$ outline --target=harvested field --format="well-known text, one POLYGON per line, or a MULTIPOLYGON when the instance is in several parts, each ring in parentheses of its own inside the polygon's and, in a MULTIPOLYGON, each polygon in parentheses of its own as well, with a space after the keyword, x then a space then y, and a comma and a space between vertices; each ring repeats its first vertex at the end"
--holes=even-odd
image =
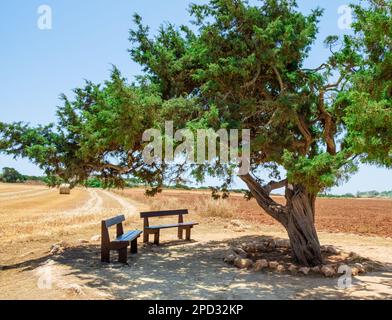
MULTIPOLYGON (((390 202, 381 200, 351 200, 349 206, 342 200, 321 199, 319 217, 320 240, 323 244, 334 245, 348 252, 354 251, 364 257, 381 263, 382 269, 354 277, 352 288, 344 290, 337 288, 337 280, 315 276, 304 277, 300 275, 278 274, 269 271, 257 272, 249 270, 239 270, 225 263, 223 259, 234 245, 249 242, 259 242, 264 237, 287 238, 282 229, 260 212, 255 203, 245 201, 238 195, 233 196, 230 200, 216 203, 210 201, 210 194, 206 192, 168 191, 153 199, 145 197, 141 189, 131 189, 123 191, 112 191, 79 188, 72 190, 71 195, 59 195, 58 190, 39 186, 13 185, 0 184, 0 299, 210 299, 379 299, 392 298, 392 239, 382 237, 391 226, 388 219, 378 237, 365 236, 366 231, 355 229, 355 211, 351 213, 350 208, 362 208, 361 215, 374 214, 381 222, 388 214, 390 202), (191 208, 191 214, 184 219, 201 223, 192 232, 192 242, 179 241, 175 230, 163 230, 161 237, 162 245, 158 247, 139 243, 139 254, 128 258, 129 266, 116 263, 116 254, 112 253, 112 263, 103 265, 100 261, 100 246, 99 237, 101 220, 122 213, 126 215, 125 229, 141 229, 143 224, 137 213, 144 210, 177 209, 181 207, 191 208), (351 216, 350 231, 362 234, 358 235, 342 233, 345 229, 333 220, 329 202, 333 203, 338 217, 343 208, 346 218, 351 216), (50 288, 42 288, 38 285, 41 278, 49 269, 52 281, 50 288), (59 250, 50 252, 55 243, 59 250), (329 233, 327 229, 340 233, 329 233)), ((173 222, 173 217, 158 218, 161 223, 173 222)), ((374 222, 369 221, 370 228, 378 228, 374 222)))
MULTIPOLYGON (((385 237, 392 237, 392 200, 388 199, 336 199, 318 198, 316 204, 316 225, 318 230, 330 232, 351 233, 362 235, 373 235, 385 237)), ((144 191, 140 189, 131 189, 117 192, 134 200, 146 203, 151 202, 153 206, 159 209, 160 206, 166 207, 175 206, 179 203, 183 204, 195 212, 202 213, 207 208, 203 204, 210 201, 211 195, 209 191, 179 191, 167 190, 163 193, 152 199, 148 199, 143 195, 144 191)), ((241 194, 231 194, 227 202, 226 208, 232 208, 232 214, 236 217, 252 223, 280 226, 273 219, 263 212, 254 199, 250 201, 245 200, 241 194)), ((284 204, 284 197, 274 197, 279 202, 284 204)))

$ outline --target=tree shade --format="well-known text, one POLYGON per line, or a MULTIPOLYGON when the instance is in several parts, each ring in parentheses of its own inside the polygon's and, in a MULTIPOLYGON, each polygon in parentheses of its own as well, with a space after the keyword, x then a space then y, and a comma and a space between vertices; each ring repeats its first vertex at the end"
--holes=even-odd
POLYGON ((183 175, 189 171, 200 182, 208 174, 223 178, 222 190, 225 197, 233 178, 233 166, 218 160, 199 164, 157 161, 149 165, 143 161, 142 153, 146 144, 142 140, 143 132, 150 128, 164 129, 164 120, 173 120, 176 129, 251 129, 251 173, 240 176, 249 188, 249 196, 255 198, 261 208, 284 226, 288 233, 295 259, 301 264, 310 266, 322 264, 319 240, 315 227, 315 200, 318 193, 350 177, 360 161, 387 166, 392 166, 392 122, 391 89, 392 73, 391 38, 392 32, 391 1, 372 0, 364 7, 352 5, 355 15, 353 36, 330 36, 324 41, 331 54, 324 63, 313 69, 304 68, 304 63, 316 38, 322 10, 316 8, 308 16, 298 11, 294 0, 264 0, 253 6, 243 0, 211 0, 207 5, 191 5, 192 26, 163 25, 155 37, 151 37, 140 16, 134 15, 134 27, 130 32, 130 56, 144 68, 135 85, 128 83, 114 66, 110 79, 101 86, 88 81, 83 88, 76 89, 73 101, 63 96, 64 104, 57 111, 59 123, 34 128, 22 123, 0 124, 0 149, 9 154, 29 158, 45 170, 54 185, 64 181, 75 185, 93 174, 103 180, 107 186, 124 186, 124 177, 131 175, 150 184, 149 194, 160 192, 164 181, 184 182, 183 175), (285 187, 286 205, 279 204, 270 197, 271 190, 285 187), (272 180, 268 183, 257 177, 260 172, 268 172, 272 180))

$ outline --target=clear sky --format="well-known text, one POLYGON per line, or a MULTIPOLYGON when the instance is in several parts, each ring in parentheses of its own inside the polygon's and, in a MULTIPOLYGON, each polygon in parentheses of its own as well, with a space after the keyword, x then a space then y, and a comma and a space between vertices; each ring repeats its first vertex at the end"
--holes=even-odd
MULTIPOLYGON (((111 63, 118 66, 124 75, 131 79, 140 72, 139 66, 132 62, 127 52, 129 47, 128 32, 132 24, 132 14, 137 11, 154 32, 162 22, 169 21, 179 24, 187 23, 189 18, 187 11, 189 3, 194 2, 202 3, 206 1, 170 0, 161 1, 155 0, 45 0, 2 0, 0 6, 0 37, 1 41, 0 58, 1 63, 0 76, 0 119, 4 122, 22 121, 34 124, 43 124, 55 121, 56 106, 60 103, 58 98, 60 93, 71 94, 70 90, 83 84, 84 79, 101 82, 108 78, 111 63), (37 25, 40 15, 37 11, 41 5, 50 5, 53 17, 51 30, 40 30, 37 25)), ((351 30, 338 28, 342 15, 338 10, 343 5, 347 5, 349 1, 335 0, 297 0, 301 10, 308 13, 311 8, 319 6, 326 10, 320 26, 320 36, 307 63, 310 66, 316 66, 328 56, 328 51, 321 43, 328 34, 343 35, 351 30)), ((370 166, 361 166, 360 171, 347 183, 331 190, 336 193, 352 192, 370 190, 392 190, 392 171, 370 166)), ((16 160, 0 155, 0 167, 11 166, 26 174, 41 174, 40 170, 26 160, 16 160)))

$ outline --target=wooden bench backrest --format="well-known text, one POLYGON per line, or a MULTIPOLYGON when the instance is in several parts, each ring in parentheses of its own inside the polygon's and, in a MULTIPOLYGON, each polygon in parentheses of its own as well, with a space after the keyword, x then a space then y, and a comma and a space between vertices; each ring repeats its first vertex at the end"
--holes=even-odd
POLYGON ((109 228, 112 226, 116 225, 117 229, 116 236, 118 237, 124 234, 124 233, 122 222, 126 221, 125 220, 125 216, 124 215, 121 215, 105 220, 102 221, 102 235, 101 239, 103 243, 107 243, 110 242, 109 228))
POLYGON ((125 217, 124 215, 121 215, 117 216, 113 218, 102 221, 105 222, 106 227, 108 228, 114 225, 120 224, 121 223, 125 221, 125 217))
POLYGON ((142 218, 159 217, 164 216, 181 215, 188 214, 188 210, 186 209, 182 209, 178 210, 173 210, 159 211, 141 212, 140 215, 141 219, 142 218))

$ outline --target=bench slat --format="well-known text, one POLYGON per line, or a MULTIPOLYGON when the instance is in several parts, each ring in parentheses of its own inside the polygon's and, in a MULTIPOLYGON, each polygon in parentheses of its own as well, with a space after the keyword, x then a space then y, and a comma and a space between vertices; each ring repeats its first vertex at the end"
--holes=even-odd
POLYGON ((145 212, 141 212, 140 215, 141 218, 154 217, 164 216, 179 215, 183 215, 188 214, 188 210, 186 209, 183 209, 179 210, 175 210, 157 211, 145 212))
POLYGON ((165 225, 153 226, 146 227, 146 229, 163 229, 167 228, 182 227, 198 225, 198 223, 188 222, 190 223, 185 223, 169 224, 165 225))
POLYGON ((131 241, 138 237, 142 232, 143 231, 138 230, 134 230, 126 233, 121 236, 116 238, 114 241, 115 242, 131 241))
POLYGON ((116 225, 121 223, 126 220, 124 215, 119 215, 119 216, 106 220, 105 221, 106 227, 108 228, 114 225, 116 225))

